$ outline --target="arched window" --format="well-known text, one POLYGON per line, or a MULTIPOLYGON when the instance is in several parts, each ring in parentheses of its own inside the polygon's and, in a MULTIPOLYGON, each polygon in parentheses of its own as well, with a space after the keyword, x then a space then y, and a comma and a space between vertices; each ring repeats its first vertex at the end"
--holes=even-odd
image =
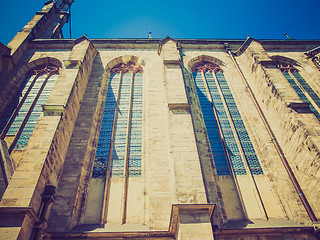
POLYGON ((86 210, 82 217, 84 223, 88 224, 97 223, 103 224, 110 223, 119 223, 124 224, 127 220, 127 215, 131 216, 130 209, 143 208, 139 202, 132 205, 132 196, 139 191, 134 186, 141 185, 142 165, 142 112, 143 90, 143 70, 141 66, 131 61, 126 63, 120 63, 113 67, 110 72, 110 79, 108 85, 107 93, 99 136, 96 154, 93 166, 92 178, 90 180, 89 192, 87 198, 86 210))
POLYGON ((320 70, 320 57, 318 56, 314 56, 312 59, 312 60, 316 67, 320 70))
POLYGON ((192 69, 200 104, 204 119, 214 161, 218 175, 230 175, 230 165, 235 175, 246 175, 248 169, 255 175, 264 174, 248 134, 226 80, 224 76, 223 71, 219 66, 209 62, 203 62, 192 68, 192 69))
POLYGON ((121 64, 116 65, 111 71, 111 75, 103 115, 97 150, 92 177, 97 178, 112 177, 141 176, 141 144, 142 122, 142 95, 143 91, 142 80, 142 67, 133 63, 121 64))
POLYGON ((285 64, 278 64, 277 66, 281 71, 284 76, 298 95, 303 102, 306 103, 311 103, 310 108, 310 109, 314 114, 319 121, 320 121, 320 99, 318 96, 309 85, 301 75, 297 69, 291 65, 285 64))
POLYGON ((50 93, 58 77, 59 71, 59 67, 50 64, 45 66, 40 66, 34 69, 27 74, 27 77, 20 89, 14 97, 6 110, 1 117, 0 122, 1 138, 10 137, 9 144, 10 142, 9 151, 10 154, 13 149, 24 149, 26 146, 42 110, 41 104, 42 105, 46 104, 50 93))

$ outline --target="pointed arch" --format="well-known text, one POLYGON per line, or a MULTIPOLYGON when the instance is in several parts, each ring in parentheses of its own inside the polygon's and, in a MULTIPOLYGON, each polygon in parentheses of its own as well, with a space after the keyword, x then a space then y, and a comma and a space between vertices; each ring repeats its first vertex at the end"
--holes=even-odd
POLYGON ((14 89, 6 100, 5 107, 1 110, 5 110, 1 116, 0 121, 1 138, 4 139, 7 135, 14 137, 9 149, 9 153, 11 153, 13 149, 23 149, 25 148, 32 133, 34 127, 42 111, 41 105, 45 104, 62 68, 62 64, 58 59, 48 57, 46 58, 40 58, 24 65, 15 76, 11 82, 9 87, 14 89))
POLYGON ((217 58, 211 56, 205 55, 201 55, 196 57, 195 57, 190 60, 187 66, 189 71, 193 72, 192 71, 192 68, 204 62, 207 62, 212 63, 218 66, 223 67, 225 66, 225 63, 221 60, 217 58))
MULTIPOLYGON (((107 85, 106 98, 103 111, 96 152, 94 158, 92 174, 89 184, 102 193, 99 202, 101 209, 96 209, 94 214, 89 211, 84 214, 84 222, 91 221, 105 223, 113 217, 108 214, 108 209, 118 208, 121 204, 121 222, 125 224, 127 217, 129 196, 129 177, 133 181, 132 179, 140 180, 143 171, 142 166, 142 142, 143 88, 143 67, 145 63, 142 59, 131 55, 125 55, 113 59, 107 64, 105 69, 107 85), (120 184, 122 189, 122 194, 118 195, 119 201, 109 200, 114 196, 113 192, 115 188, 119 188, 120 184)), ((91 207, 95 198, 94 192, 89 189, 87 207, 91 207)))
POLYGON ((6 86, 5 91, 3 91, 8 97, 0 99, 0 118, 2 113, 7 107, 7 106, 11 101, 13 97, 19 90, 19 87, 22 85, 26 78, 32 74, 32 70, 40 67, 49 65, 57 67, 60 69, 64 68, 62 63, 59 59, 51 57, 47 57, 43 58, 40 58, 27 63, 16 73, 8 85, 6 86))
POLYGON ((262 175, 263 171, 258 158, 256 154, 239 111, 221 67, 225 64, 220 60, 213 57, 203 55, 195 58, 190 61, 188 66, 192 72, 205 125, 208 139, 211 147, 211 151, 218 175, 242 175, 246 175, 248 172, 253 175, 262 175))
POLYGON ((107 71, 105 72, 110 72, 110 70, 114 68, 117 65, 122 63, 124 64, 131 63, 142 66, 145 66, 145 61, 140 58, 137 57, 132 55, 125 55, 116 58, 112 60, 107 64, 105 70, 107 71))
POLYGON ((282 73, 285 78, 300 98, 303 103, 309 104, 310 109, 318 120, 320 123, 320 99, 316 92, 312 88, 309 84, 303 77, 300 73, 301 69, 303 72, 303 69, 300 64, 296 61, 292 59, 285 57, 277 55, 278 56, 272 56, 271 58, 276 66, 282 73))
POLYGON ((301 65, 296 61, 290 58, 278 55, 273 56, 269 57, 271 58, 273 62, 280 64, 282 64, 296 66, 300 67, 301 65))

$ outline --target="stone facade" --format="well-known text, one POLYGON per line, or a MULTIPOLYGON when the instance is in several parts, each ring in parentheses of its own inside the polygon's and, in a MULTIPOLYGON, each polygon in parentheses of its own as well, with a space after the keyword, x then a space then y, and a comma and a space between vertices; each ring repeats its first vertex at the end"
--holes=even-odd
MULTIPOLYGON (((15 136, 6 133, 5 126, 1 135, 0 216, 0 239, 221 239, 318 239, 320 186, 320 128, 317 110, 320 93, 320 70, 316 60, 320 57, 319 40, 266 40, 260 41, 250 38, 243 40, 191 40, 166 38, 162 39, 89 39, 85 36, 74 40, 61 39, 61 28, 67 19, 67 10, 72 1, 48 1, 44 7, 7 46, 1 45, 0 118, 8 111, 10 104, 31 72, 48 66, 59 69, 59 75, 38 118, 25 148, 19 149, 13 147, 15 136), (130 176, 130 161, 120 178, 113 174, 111 163, 106 166, 107 174, 102 177, 92 177, 102 132, 109 91, 112 86, 111 79, 119 75, 119 91, 125 74, 124 70, 118 75, 114 69, 131 65, 141 69, 143 91, 138 93, 142 96, 141 125, 141 159, 138 176, 130 176), (207 93, 212 90, 207 73, 214 74, 212 79, 219 87, 215 94, 207 94, 207 99, 213 108, 211 116, 219 130, 215 138, 222 142, 229 168, 230 174, 221 174, 217 155, 210 136, 210 127, 197 79, 204 79, 207 93), (232 158, 226 133, 215 102, 218 95, 230 125, 243 162, 243 174, 238 174, 232 158), (243 144, 230 105, 235 106, 248 136, 246 141, 252 144, 261 171, 256 175, 243 144), (291 85, 290 79, 278 68, 279 64, 292 67, 305 82, 299 91, 291 85), (206 65, 215 68, 211 71, 195 72, 195 67, 202 67, 206 65), (306 102, 301 96, 301 90, 310 101, 306 102), (228 96, 223 94, 226 88, 230 92, 228 96), (229 105, 231 93, 233 103, 229 105)), ((131 77, 131 99, 128 109, 132 108, 135 95, 133 71, 131 77)), ((111 142, 115 144, 116 126, 113 118, 111 142)), ((119 95, 114 112, 120 116, 121 112, 119 95)), ((131 129, 132 120, 128 118, 127 132, 131 129)), ((125 152, 129 155, 129 148, 126 143, 125 152)))

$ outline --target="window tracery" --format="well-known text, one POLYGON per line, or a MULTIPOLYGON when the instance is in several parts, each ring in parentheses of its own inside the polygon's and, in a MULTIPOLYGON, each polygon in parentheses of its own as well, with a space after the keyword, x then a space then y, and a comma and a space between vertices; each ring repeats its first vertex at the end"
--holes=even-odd
POLYGON ((143 71, 142 67, 131 62, 128 63, 120 63, 111 69, 111 74, 106 97, 105 105, 98 143, 97 150, 92 173, 92 179, 104 179, 104 191, 102 201, 101 223, 106 223, 107 219, 107 213, 109 193, 113 181, 112 179, 118 178, 123 184, 123 194, 121 198, 123 202, 121 222, 126 223, 127 209, 127 204, 129 180, 130 177, 140 177, 142 172, 141 168, 142 156, 142 111, 143 89, 143 71))
POLYGON ((27 144, 42 110, 41 104, 42 105, 46 104, 50 93, 58 77, 60 70, 60 68, 50 64, 37 67, 31 70, 27 75, 28 76, 19 90, 0 119, 1 139, 3 139, 7 136, 14 137, 8 151, 10 153, 15 149, 24 149, 27 144))
POLYGON ((251 173, 255 175, 264 174, 258 159, 235 102, 227 82, 224 76, 223 71, 220 67, 212 63, 207 62, 203 62, 192 68, 192 70, 198 94, 200 105, 202 111, 205 124, 210 145, 218 175, 230 175, 230 165, 234 174, 239 175, 246 175, 247 171, 245 165, 245 161, 251 173))
POLYGON ((110 82, 108 88, 103 117, 98 144, 96 158, 93 171, 93 178, 109 177, 121 177, 125 175, 134 176, 141 176, 141 140, 142 118, 142 76, 143 70, 141 66, 133 63, 120 63, 111 70, 110 82))
POLYGON ((320 60, 319 56, 316 56, 312 58, 312 60, 316 67, 320 70, 320 60))
POLYGON ((277 67, 282 73, 292 87, 304 103, 311 103, 310 108, 310 109, 314 114, 319 121, 320 121, 320 99, 318 96, 310 86, 300 74, 298 69, 293 66, 292 65, 279 63, 277 67))

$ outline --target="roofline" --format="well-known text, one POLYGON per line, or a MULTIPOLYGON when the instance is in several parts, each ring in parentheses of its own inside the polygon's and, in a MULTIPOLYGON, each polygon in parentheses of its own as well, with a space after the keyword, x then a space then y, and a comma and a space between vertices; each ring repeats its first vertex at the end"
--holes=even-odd
MULTIPOLYGON (((87 38, 94 43, 104 42, 123 41, 128 41, 155 42, 159 42, 163 40, 164 39, 158 38, 154 38, 150 39, 144 38, 87 38)), ((202 38, 196 39, 182 39, 178 38, 173 40, 183 43, 194 42, 233 42, 237 43, 242 42, 244 42, 248 39, 204 39, 206 38, 200 39, 202 38)), ((300 39, 296 40, 282 39, 255 39, 261 43, 276 42, 289 44, 292 43, 315 42, 319 42, 320 44, 320 39, 300 39)), ((76 40, 77 39, 34 39, 33 42, 55 42, 68 41, 72 42, 76 40)))

